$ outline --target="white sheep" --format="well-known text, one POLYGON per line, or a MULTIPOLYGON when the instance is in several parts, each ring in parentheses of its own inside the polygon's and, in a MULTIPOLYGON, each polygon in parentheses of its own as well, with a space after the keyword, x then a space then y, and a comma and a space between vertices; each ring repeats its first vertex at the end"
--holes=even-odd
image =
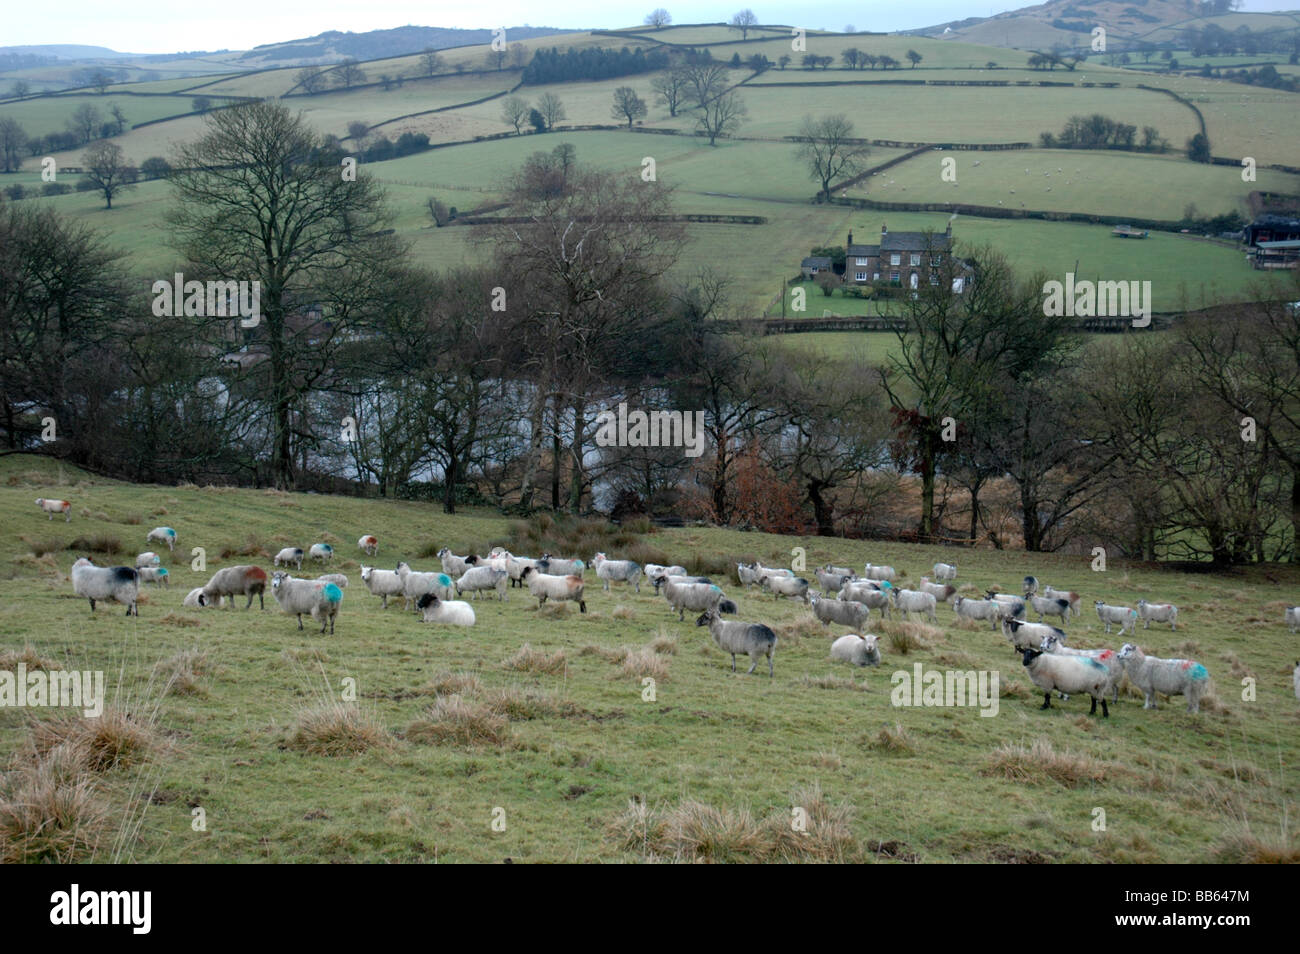
POLYGON ((75 595, 89 600, 92 613, 98 600, 115 600, 127 607, 125 615, 139 615, 137 603, 139 586, 139 575, 136 569, 124 566, 106 567, 97 567, 87 558, 83 557, 74 562, 70 575, 75 595))
POLYGON ((1004 617, 1003 605, 994 600, 975 600, 962 597, 958 597, 953 604, 954 613, 960 617, 976 621, 991 620, 991 628, 996 629, 999 623, 1004 617))
POLYGON ((55 513, 63 513, 65 517, 65 523, 70 521, 71 502, 66 500, 39 498, 34 503, 49 515, 49 520, 52 520, 55 513))
POLYGON ((304 552, 302 548, 296 547, 285 547, 276 554, 273 560, 273 566, 277 567, 284 565, 294 564, 297 569, 301 571, 301 566, 304 556, 304 552))
POLYGON ((1149 629, 1152 621, 1159 622, 1167 622, 1171 625, 1171 629, 1176 631, 1178 610, 1174 604, 1152 604, 1143 599, 1138 601, 1137 606, 1138 618, 1145 621, 1144 629, 1149 629))
POLYGON ((881 659, 878 644, 878 637, 871 635, 862 636, 855 634, 848 634, 837 639, 832 643, 830 653, 832 659, 862 667, 880 665, 881 659))
POLYGON ((169 573, 167 569, 162 567, 136 567, 139 574, 139 579, 141 583, 151 583, 162 586, 169 586, 169 573))
POLYGON ((760 585, 766 587, 773 594, 774 598, 786 597, 797 598, 807 602, 809 584, 806 579, 790 576, 773 575, 769 573, 764 575, 760 581, 760 585))
MULTIPOLYGON (((660 582, 661 590, 671 608, 679 610, 679 621, 684 621, 684 610, 689 609, 696 611, 706 611, 717 607, 726 599, 723 592, 716 584, 693 583, 679 583, 673 578, 662 575, 656 579, 660 582)), ((730 605, 735 605, 727 600, 730 605)))
POLYGON ((1025 612, 1025 603, 1023 599, 1013 594, 1002 594, 989 591, 985 595, 985 599, 996 601, 1002 608, 1002 616, 1003 620, 1014 618, 1023 619, 1025 612))
POLYGON ((1110 680, 1110 674, 1106 667, 1096 660, 1083 656, 1044 654, 1041 650, 1025 649, 1022 661, 1033 683, 1044 690, 1044 702, 1040 709, 1051 709, 1051 690, 1065 694, 1086 693, 1093 697, 1089 715, 1094 715, 1100 698, 1104 718, 1109 716, 1105 693, 1110 680))
POLYGON ((345 574, 336 573, 317 575, 316 580, 326 582, 331 582, 344 589, 348 588, 349 582, 348 578, 345 574))
POLYGON ((444 600, 451 600, 455 593, 453 577, 446 573, 418 572, 411 569, 405 561, 397 563, 396 572, 403 582, 404 609, 408 611, 412 610, 420 596, 431 593, 444 600))
POLYGON ((940 562, 933 565, 933 576, 935 581, 944 582, 955 580, 957 576, 957 563, 950 564, 940 562))
POLYGON ((1105 625, 1105 633, 1110 634, 1112 624, 1120 624, 1119 635, 1124 635, 1126 630, 1131 633, 1135 626, 1137 618, 1137 611, 1129 607, 1108 605, 1102 601, 1095 601, 1095 605, 1099 618, 1105 625))
POLYGON ((1023 578, 1024 592, 1024 596, 1027 600, 1031 596, 1037 594, 1039 586, 1039 582, 1035 576, 1026 576, 1023 578))
POLYGON ((453 554, 448 547, 444 547, 436 554, 440 560, 443 573, 453 578, 459 578, 471 566, 475 565, 478 561, 478 557, 472 554, 463 557, 453 554))
POLYGON ((1064 644, 1064 633, 1057 632, 1045 636, 1040 645, 1041 650, 1046 653, 1065 655, 1084 656, 1094 659, 1106 667, 1111 676, 1106 689, 1112 697, 1112 703, 1118 703, 1119 689, 1124 676, 1124 665, 1115 651, 1110 649, 1075 649, 1064 644))
POLYGON ((1045 638, 1056 634, 1064 643, 1065 635, 1064 631, 1043 623, 1033 623, 1015 619, 1007 619, 1003 621, 1004 632, 1016 651, 1021 652, 1027 649, 1040 649, 1045 638))
POLYGON ((641 571, 640 565, 631 560, 609 560, 602 551, 594 555, 592 561, 597 577, 603 581, 603 589, 609 592, 611 581, 622 581, 634 585, 635 592, 639 594, 641 571))
POLYGON ((1028 597, 1028 603, 1039 615, 1040 622, 1047 616, 1056 616, 1060 618, 1062 627, 1064 626, 1070 613, 1071 607, 1069 600, 1062 597, 1035 596, 1028 597))
POLYGON ((369 556, 376 556, 379 542, 377 537, 371 534, 362 535, 358 540, 358 547, 369 556))
POLYGON ((1188 711, 1194 713, 1199 711, 1200 700, 1209 686, 1209 675, 1205 666, 1193 660, 1181 659, 1168 659, 1145 655, 1137 644, 1127 643, 1121 648, 1119 655, 1131 683, 1143 691, 1145 698, 1143 709, 1157 709, 1156 692, 1168 695, 1184 695, 1188 702, 1188 711))
POLYGON ((272 580, 273 597, 284 611, 297 616, 299 629, 303 630, 302 613, 309 613, 315 619, 321 622, 321 635, 325 632, 327 622, 330 634, 334 635, 335 623, 344 593, 336 584, 314 580, 297 579, 290 576, 287 571, 275 571, 272 580))
POLYGON ((892 581, 896 578, 897 574, 893 566, 875 565, 867 563, 864 566, 864 575, 867 579, 874 580, 883 580, 892 581))
POLYGON ((838 593, 847 583, 852 581, 854 575, 850 572, 839 572, 839 568, 829 567, 815 569, 815 575, 819 585, 826 593, 838 593))
POLYGON ((177 533, 173 528, 164 526, 153 528, 146 536, 146 543, 156 541, 167 545, 169 552, 174 553, 174 548, 177 541, 177 533))
POLYGON ((890 591, 893 595, 893 606, 905 614, 905 619, 910 617, 910 613, 918 613, 928 616, 932 623, 937 624, 936 607, 937 603, 934 595, 916 590, 894 588, 890 591))
POLYGON ((763 575, 782 576, 791 578, 795 577, 793 571, 789 569, 776 567, 765 567, 761 562, 756 560, 754 566, 758 579, 755 581, 761 583, 763 575))
POLYGON ((473 592, 475 600, 480 591, 495 590, 503 603, 506 599, 506 591, 509 579, 508 572, 503 569, 496 569, 488 565, 470 567, 454 583, 456 594, 460 595, 466 592, 473 592))
POLYGON ((723 620, 716 608, 705 611, 697 620, 697 626, 707 626, 717 645, 725 652, 731 654, 733 674, 736 670, 735 655, 742 654, 751 657, 751 666, 746 674, 753 674, 760 658, 766 655, 769 666, 769 677, 773 678, 773 661, 777 638, 773 630, 763 624, 723 620))
POLYGON ((203 593, 203 587, 196 587, 187 594, 183 601, 183 606, 194 608, 201 608, 213 605, 220 607, 221 597, 217 597, 215 603, 209 603, 203 593))
POLYGON ((1286 608, 1284 615, 1284 621, 1292 634, 1296 633, 1300 628, 1300 606, 1286 608))
POLYGON ((404 594, 404 580, 396 571, 389 571, 376 568, 372 566, 362 565, 361 570, 361 577, 364 584, 371 595, 378 596, 382 599, 381 608, 386 609, 388 596, 400 596, 404 594))
POLYGON ((207 603, 215 603, 219 606, 222 597, 229 598, 229 608, 234 606, 234 595, 244 595, 248 597, 246 610, 250 609, 253 596, 257 596, 259 600, 259 608, 264 610, 264 593, 267 582, 267 575, 262 568, 251 565, 237 565, 217 571, 203 588, 203 597, 207 603))
POLYGON ((329 561, 333 559, 334 555, 333 547, 327 543, 316 543, 311 545, 309 552, 310 559, 317 561, 329 561))
POLYGON ((134 565, 138 568, 146 566, 159 566, 161 562, 159 555, 152 551, 147 551, 137 555, 134 565))
POLYGON ((1070 604, 1071 613, 1076 617, 1081 616, 1081 597, 1076 591, 1070 591, 1058 590, 1047 584, 1043 590, 1043 595, 1052 598, 1065 598, 1070 604))
POLYGON ((427 623, 441 623, 462 626, 474 626, 476 619, 473 608, 468 602, 453 600, 442 600, 432 593, 428 593, 421 596, 416 603, 422 614, 422 620, 427 623))
POLYGON ((870 609, 862 602, 810 597, 810 607, 814 616, 826 626, 833 622, 859 629, 863 627, 870 615, 870 609))
POLYGON ((921 577, 917 585, 917 589, 935 596, 936 600, 942 602, 950 602, 956 596, 957 590, 949 584, 932 582, 926 577, 921 577))
MULTIPOLYGON (((737 577, 741 584, 747 588, 759 582, 760 576, 758 571, 755 567, 742 563, 737 562, 737 577)), ((655 577, 648 577, 652 579, 655 577)))
POLYGON ((539 609, 548 599, 556 601, 574 601, 578 603, 581 613, 585 613, 584 582, 581 576, 575 575, 560 576, 542 573, 535 568, 527 568, 521 578, 527 585, 531 594, 538 598, 539 609))
POLYGON ((839 599, 844 600, 861 602, 870 609, 879 611, 885 618, 892 618, 892 611, 890 595, 893 588, 885 589, 876 588, 870 581, 852 581, 840 590, 839 599))
POLYGON ((522 586, 521 578, 524 570, 530 567, 536 567, 537 560, 532 558, 522 557, 510 555, 507 560, 507 571, 509 575, 512 586, 522 586))
POLYGON ((585 571, 586 564, 581 559, 561 559, 555 558, 548 553, 544 553, 542 558, 537 562, 537 570, 543 574, 550 575, 569 576, 574 575, 582 577, 585 571))

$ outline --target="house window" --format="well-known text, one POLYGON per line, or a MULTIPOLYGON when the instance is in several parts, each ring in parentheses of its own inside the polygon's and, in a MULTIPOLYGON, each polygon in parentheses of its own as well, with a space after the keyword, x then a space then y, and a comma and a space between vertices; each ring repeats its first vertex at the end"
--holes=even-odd
POLYGON ((880 279, 880 273, 878 272, 874 272, 873 275, 872 280, 875 281, 879 281, 880 279))
POLYGON ((866 281, 866 271, 856 271, 855 274, 855 281, 862 282, 866 281))
POLYGON ((855 263, 858 266, 866 266, 868 263, 868 259, 865 257, 857 257, 855 263))
POLYGON ((901 253, 891 253, 890 264, 896 266, 901 264, 901 253))
POLYGON ((912 272, 910 275, 910 287, 915 290, 918 286, 918 273, 912 272))
POLYGON ((889 280, 894 283, 898 283, 900 280, 900 273, 896 270, 890 272, 890 276, 889 280))
POLYGON ((942 263, 942 255, 936 255, 931 258, 931 267, 940 267, 942 263))
POLYGON ((910 264, 912 267, 916 267, 920 265, 921 261, 921 255, 918 253, 912 253, 910 256, 910 264))

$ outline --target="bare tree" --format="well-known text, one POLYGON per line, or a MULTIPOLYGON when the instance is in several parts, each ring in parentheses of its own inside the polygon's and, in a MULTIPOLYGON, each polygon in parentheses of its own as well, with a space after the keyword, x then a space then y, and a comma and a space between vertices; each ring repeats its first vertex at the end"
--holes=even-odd
POLYGON ((325 76, 319 66, 305 66, 297 72, 295 76, 297 84, 305 93, 312 94, 318 93, 325 88, 325 76))
POLYGON ((676 117, 678 108, 682 103, 691 85, 687 69, 682 67, 674 67, 655 77, 651 82, 651 87, 656 94, 657 102, 668 107, 670 111, 670 116, 676 117))
POLYGON ((99 142, 84 153, 82 159, 86 179, 94 184, 96 188, 106 199, 106 209, 111 209, 113 196, 133 187, 135 169, 128 164, 124 152, 116 143, 106 142, 99 142))
POLYGON ((490 69, 501 70, 503 67, 508 55, 508 50, 504 48, 500 50, 489 48, 484 55, 484 61, 486 68, 490 69))
POLYGON ((699 60, 693 63, 686 64, 682 68, 686 82, 694 100, 701 108, 721 94, 728 86, 730 74, 728 68, 721 63, 710 60, 699 60))
POLYGON ((16 172, 21 166, 22 158, 21 154, 28 141, 28 136, 19 123, 11 117, 2 117, 0 121, 0 158, 3 162, 5 173, 16 172))
POLYGON ((77 139, 79 143, 86 143, 94 139, 103 121, 102 115, 96 106, 84 103, 76 108, 67 122, 68 129, 77 139))
POLYGON ((529 58, 529 49, 523 42, 514 42, 509 47, 509 63, 512 68, 517 69, 522 69, 527 65, 529 58))
POLYGON ((867 155, 867 148, 853 138, 854 124, 843 114, 833 114, 819 118, 806 117, 799 129, 800 144, 799 157, 808 166, 811 177, 820 182, 822 195, 829 199, 831 183, 834 179, 853 176, 860 172, 867 155))
POLYGON ((364 83, 367 77, 364 71, 355 58, 346 58, 336 68, 334 72, 336 86, 348 88, 364 83))
POLYGON ((91 85, 95 87, 102 96, 107 89, 113 82, 112 78, 103 70, 94 72, 91 78, 91 85))
POLYGON ((538 100, 536 108, 543 118, 548 131, 553 131, 557 123, 567 118, 566 112, 562 102, 556 94, 547 91, 538 100))
POLYGON ((430 77, 434 75, 442 68, 443 62, 442 58, 438 52, 431 48, 426 48, 420 55, 418 62, 419 69, 422 75, 430 77))
POLYGON ((758 22, 757 17, 751 9, 747 8, 735 13, 729 22, 731 28, 742 32, 742 39, 747 39, 748 31, 756 26, 758 22))
POLYGON ((192 98, 191 103, 192 110, 201 114, 207 113, 212 108, 212 99, 207 96, 197 96, 192 98))
POLYGON ((27 80, 19 79, 14 81, 11 88, 11 95, 21 100, 26 98, 31 89, 30 85, 27 80))
POLYGON ((119 135, 123 132, 128 121, 124 112, 118 104, 114 103, 110 108, 110 113, 114 130, 114 135, 119 135))
POLYGON ((656 8, 645 16, 643 23, 658 30, 672 23, 672 18, 669 12, 664 8, 656 8))
POLYGON ((528 115, 529 105, 522 97, 512 95, 506 97, 502 102, 502 118, 505 123, 514 127, 516 134, 520 134, 522 126, 528 115))
POLYGON ((715 146, 717 137, 729 135, 743 123, 747 114, 747 109, 742 99, 734 89, 715 97, 704 106, 697 121, 698 127, 708 136, 710 145, 715 146))
POLYGON ((648 111, 647 106, 632 87, 624 86, 614 89, 611 111, 612 117, 620 120, 626 118, 630 130, 634 119, 644 117, 648 111))

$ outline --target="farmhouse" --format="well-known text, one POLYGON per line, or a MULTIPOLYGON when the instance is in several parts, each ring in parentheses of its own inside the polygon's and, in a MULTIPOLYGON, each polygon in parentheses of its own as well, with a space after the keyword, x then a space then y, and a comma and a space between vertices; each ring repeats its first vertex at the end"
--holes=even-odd
POLYGON ((1271 213, 1258 216, 1244 231, 1245 243, 1252 248, 1266 242, 1283 242, 1300 240, 1300 218, 1290 217, 1271 213))
POLYGON ((833 265, 831 257, 819 256, 812 256, 804 259, 801 263, 801 272, 803 279, 807 280, 812 278, 820 272, 829 272, 833 270, 833 265))
POLYGON ((1256 244, 1250 259, 1254 268, 1258 270, 1267 270, 1293 268, 1300 264, 1300 240, 1285 240, 1281 241, 1261 241, 1256 244))
POLYGON ((931 284, 939 284, 939 275, 930 273, 931 269, 941 268, 951 247, 952 240, 951 223, 943 234, 910 231, 890 232, 885 222, 881 230, 879 244, 861 245, 854 243, 852 231, 848 235, 846 251, 845 282, 860 285, 878 282, 917 288, 924 274, 931 284))

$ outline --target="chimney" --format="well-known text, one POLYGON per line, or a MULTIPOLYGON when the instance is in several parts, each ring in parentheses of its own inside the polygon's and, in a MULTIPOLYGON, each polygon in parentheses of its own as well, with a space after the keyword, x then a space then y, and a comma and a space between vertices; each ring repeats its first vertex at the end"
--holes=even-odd
POLYGON ((847 244, 846 248, 853 245, 853 234, 851 230, 849 230, 847 238, 847 244))
POLYGON ((887 235, 887 225, 882 222, 882 227, 881 232, 882 236, 887 235))

